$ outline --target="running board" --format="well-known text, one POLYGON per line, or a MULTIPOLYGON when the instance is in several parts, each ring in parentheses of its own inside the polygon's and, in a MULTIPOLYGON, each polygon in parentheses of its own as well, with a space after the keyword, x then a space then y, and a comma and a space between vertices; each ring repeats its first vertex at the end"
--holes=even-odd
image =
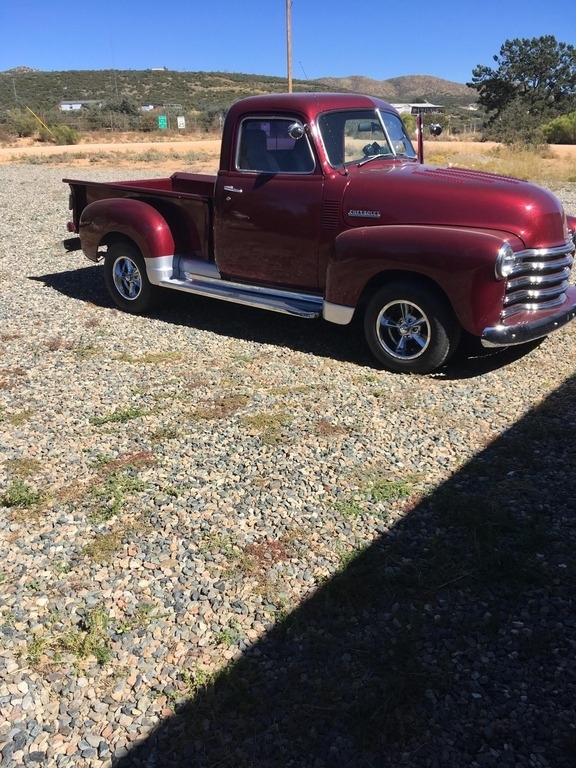
POLYGON ((203 296, 268 310, 309 319, 319 318, 322 313, 323 297, 258 286, 247 285, 219 279, 213 279, 201 276, 192 276, 186 279, 172 278, 160 280, 159 285, 165 287, 203 296))

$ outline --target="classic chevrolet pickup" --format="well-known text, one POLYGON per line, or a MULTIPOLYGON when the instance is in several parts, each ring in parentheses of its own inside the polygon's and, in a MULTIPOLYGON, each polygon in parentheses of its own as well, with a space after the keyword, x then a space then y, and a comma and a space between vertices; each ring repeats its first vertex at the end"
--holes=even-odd
POLYGON ((73 217, 67 228, 78 235, 63 241, 68 250, 82 249, 91 261, 104 260, 105 283, 115 304, 126 312, 143 313, 157 305, 172 289, 344 325, 360 315, 367 344, 380 365, 397 372, 428 373, 444 365, 457 347, 463 330, 480 339, 485 346, 507 346, 539 339, 576 317, 576 288, 569 285, 576 235, 576 217, 567 217, 554 194, 523 181, 481 172, 423 165, 420 140, 416 152, 397 112, 386 102, 367 96, 344 94, 283 94, 249 97, 232 106, 225 120, 218 176, 177 173, 165 179, 103 183, 68 179, 73 217))

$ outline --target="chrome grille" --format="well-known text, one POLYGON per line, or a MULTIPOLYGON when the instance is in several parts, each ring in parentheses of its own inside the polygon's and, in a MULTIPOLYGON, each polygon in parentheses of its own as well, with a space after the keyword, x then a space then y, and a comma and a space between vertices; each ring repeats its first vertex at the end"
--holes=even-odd
POLYGON ((516 253, 516 264, 507 280, 502 317, 504 319, 518 312, 544 310, 560 306, 564 303, 573 261, 574 243, 571 238, 562 246, 553 248, 531 249, 516 253))

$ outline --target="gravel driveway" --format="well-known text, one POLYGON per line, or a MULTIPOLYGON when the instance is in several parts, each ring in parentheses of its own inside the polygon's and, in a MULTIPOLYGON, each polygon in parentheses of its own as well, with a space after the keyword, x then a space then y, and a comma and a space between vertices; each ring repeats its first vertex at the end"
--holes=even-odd
MULTIPOLYGON (((65 177, 126 178, 132 172, 0 165, 0 429, 0 755, 3 768, 26 765, 271 768, 534 766, 565 768, 576 765, 576 604, 575 523, 576 323, 531 348, 455 360, 437 376, 405 377, 378 371, 354 331, 174 294, 164 312, 137 318, 115 311, 105 291, 101 267, 59 249, 68 215, 65 177)), ((569 211, 576 214, 576 184, 557 191, 569 211)))

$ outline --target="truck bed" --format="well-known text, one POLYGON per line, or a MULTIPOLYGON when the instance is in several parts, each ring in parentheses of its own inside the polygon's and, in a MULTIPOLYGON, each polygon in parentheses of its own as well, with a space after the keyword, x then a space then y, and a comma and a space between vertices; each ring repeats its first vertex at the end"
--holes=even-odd
MULTIPOLYGON (((110 182, 99 182, 95 181, 65 178, 62 182, 92 188, 110 188, 116 190, 125 190, 131 193, 141 190, 146 193, 154 192, 193 195, 198 195, 212 198, 216 176, 212 175, 177 172, 170 177, 110 182)), ((105 195, 110 198, 113 195, 105 195)))
POLYGON ((80 221, 82 213, 89 204, 101 200, 127 198, 139 200, 158 210, 166 220, 174 236, 176 250, 175 255, 193 256, 206 261, 212 261, 213 195, 216 176, 178 172, 169 177, 125 181, 103 182, 80 180, 67 178, 62 180, 70 185, 72 199, 70 206, 74 213, 74 224, 76 233, 80 231, 80 221))

